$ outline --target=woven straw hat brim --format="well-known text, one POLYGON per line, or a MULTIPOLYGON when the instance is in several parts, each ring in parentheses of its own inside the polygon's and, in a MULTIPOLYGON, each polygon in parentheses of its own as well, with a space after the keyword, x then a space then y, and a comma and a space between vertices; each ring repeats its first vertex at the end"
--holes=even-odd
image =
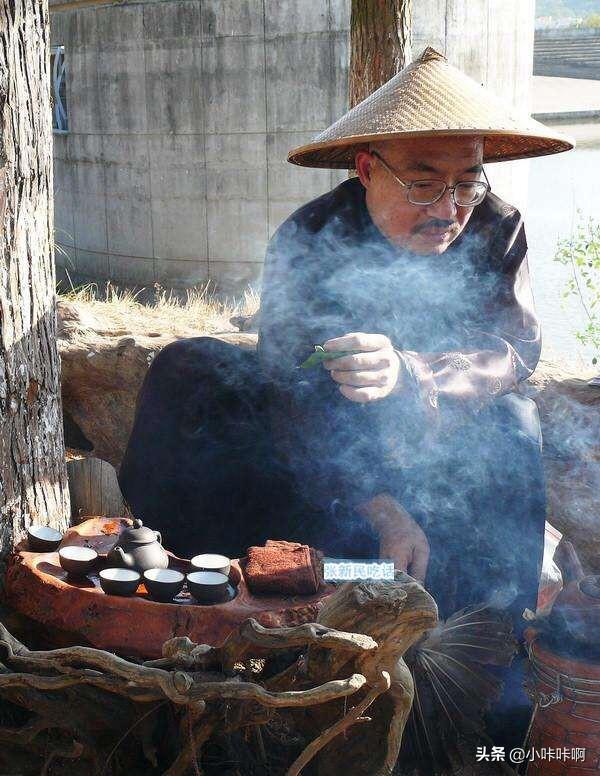
POLYGON ((562 134, 552 137, 547 127, 545 133, 526 135, 521 132, 510 133, 505 131, 477 130, 433 130, 396 132, 357 136, 321 143, 312 143, 298 148, 289 153, 288 161, 299 166, 339 169, 354 169, 356 152, 364 148, 365 143, 418 137, 463 136, 484 137, 483 163, 515 160, 547 155, 570 150, 575 147, 575 142, 562 134))
POLYGON ((515 160, 557 153, 572 149, 575 144, 572 139, 507 106, 483 87, 447 62, 440 53, 428 47, 420 57, 317 136, 313 141, 290 152, 287 161, 302 166, 347 169, 353 169, 355 155, 366 143, 421 137, 470 136, 483 138, 483 162, 515 160))

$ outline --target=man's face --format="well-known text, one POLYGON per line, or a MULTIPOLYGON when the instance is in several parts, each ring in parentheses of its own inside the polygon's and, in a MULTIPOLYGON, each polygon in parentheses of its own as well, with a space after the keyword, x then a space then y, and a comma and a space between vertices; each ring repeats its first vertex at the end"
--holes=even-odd
MULTIPOLYGON (((464 229, 474 208, 456 207, 448 190, 441 199, 430 205, 415 205, 408 201, 406 188, 402 187, 371 152, 361 150, 356 156, 356 169, 365 188, 367 206, 374 223, 393 244, 421 255, 442 254, 464 229)), ((454 137, 396 140, 371 144, 370 149, 378 152, 404 183, 427 179, 442 180, 450 186, 461 181, 480 180, 483 144, 480 138, 454 137)))

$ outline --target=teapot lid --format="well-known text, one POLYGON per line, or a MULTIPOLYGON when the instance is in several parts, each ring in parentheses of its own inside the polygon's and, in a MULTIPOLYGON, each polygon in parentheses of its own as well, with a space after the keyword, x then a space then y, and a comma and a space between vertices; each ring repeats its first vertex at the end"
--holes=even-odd
POLYGON ((123 546, 129 544, 144 544, 153 543, 157 541, 156 533, 148 527, 143 526, 143 522, 138 519, 133 519, 133 527, 125 529, 120 535, 117 546, 123 546))

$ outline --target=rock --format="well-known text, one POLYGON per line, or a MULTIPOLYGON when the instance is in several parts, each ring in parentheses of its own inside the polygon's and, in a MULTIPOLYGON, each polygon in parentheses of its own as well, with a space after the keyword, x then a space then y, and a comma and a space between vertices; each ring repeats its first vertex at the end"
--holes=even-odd
POLYGON ((257 311, 250 315, 241 315, 230 317, 230 323, 238 328, 240 332, 258 332, 259 326, 259 311, 257 311))
POLYGON ((548 519, 575 547, 587 573, 600 573, 600 529, 598 521, 600 498, 600 388, 588 386, 587 382, 594 374, 580 375, 556 364, 541 362, 533 377, 528 381, 527 392, 536 402, 540 412, 544 441, 544 461, 547 479, 548 519))
POLYGON ((57 337, 62 338, 68 337, 71 334, 91 330, 98 330, 102 327, 96 317, 87 309, 83 305, 65 300, 60 300, 57 304, 57 337))
POLYGON ((119 468, 133 422, 137 395, 147 370, 157 352, 176 339, 197 336, 214 336, 242 347, 255 348, 256 335, 230 331, 205 331, 195 330, 186 325, 178 329, 171 320, 168 333, 156 333, 156 320, 144 321, 138 304, 135 308, 135 314, 126 306, 97 303, 58 302, 58 316, 61 321, 58 343, 61 360, 62 397, 67 446, 86 449, 95 456, 109 462, 119 468))

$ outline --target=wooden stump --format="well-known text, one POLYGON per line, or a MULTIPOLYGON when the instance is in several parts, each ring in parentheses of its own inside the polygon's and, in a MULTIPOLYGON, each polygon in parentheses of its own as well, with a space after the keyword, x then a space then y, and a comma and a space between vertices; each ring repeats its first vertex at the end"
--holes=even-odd
MULTIPOLYGON (((135 595, 121 599, 103 594, 97 574, 98 568, 110 566, 107 555, 117 542, 120 532, 131 525, 131 521, 124 518, 111 519, 95 517, 78 524, 65 533, 62 545, 86 546, 95 549, 100 556, 97 571, 74 583, 61 568, 57 552, 32 553, 24 546, 11 556, 5 587, 5 600, 14 610, 43 625, 51 637, 60 637, 59 643, 82 644, 142 659, 160 657, 163 643, 175 636, 187 636, 199 642, 219 646, 246 621, 251 618, 267 627, 289 626, 310 622, 316 618, 320 599, 335 592, 334 586, 322 584, 316 594, 300 596, 253 595, 246 584, 242 568, 237 560, 232 561, 230 580, 238 592, 233 600, 209 606, 195 604, 185 590, 173 602, 163 603, 148 600, 143 584, 135 595)), ((170 555, 170 567, 185 573, 190 571, 190 561, 170 555)))
MULTIPOLYGON (((318 623, 331 628, 369 635, 377 642, 377 648, 357 655, 336 651, 323 650, 319 645, 310 645, 303 668, 306 678, 297 677, 296 681, 317 682, 325 676, 332 678, 356 672, 367 678, 365 688, 356 698, 364 701, 378 686, 381 690, 370 698, 369 725, 355 725, 322 750, 318 758, 318 774, 343 773, 347 776, 378 776, 391 773, 397 759, 404 729, 412 705, 414 688, 411 674, 403 658, 405 651, 437 623, 437 608, 433 599, 420 584, 405 573, 396 581, 370 581, 346 584, 334 595, 325 601, 318 617, 318 623)), ((339 718, 351 718, 354 711, 339 703, 330 703, 308 711, 303 726, 304 731, 320 739, 324 729, 344 722, 339 718)), ((291 768, 290 776, 300 770, 291 768)))
POLYGON ((126 516, 128 512, 118 483, 116 470, 109 462, 93 457, 70 460, 67 465, 72 521, 77 524, 86 517, 93 516, 103 516, 107 517, 126 516))

